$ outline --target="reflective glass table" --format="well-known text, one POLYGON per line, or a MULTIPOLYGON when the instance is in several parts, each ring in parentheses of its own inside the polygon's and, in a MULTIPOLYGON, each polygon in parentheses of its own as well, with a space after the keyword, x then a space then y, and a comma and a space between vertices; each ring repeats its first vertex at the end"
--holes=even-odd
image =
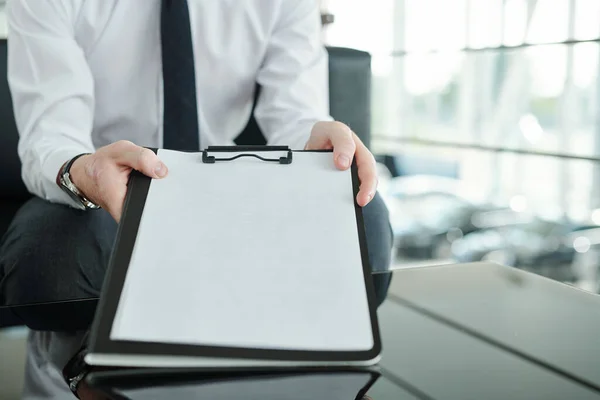
MULTIPOLYGON (((358 399, 600 399, 600 347, 596 344, 600 331, 600 297, 520 270, 489 263, 477 263, 404 269, 373 276, 380 303, 378 313, 383 345, 382 361, 374 369, 257 371, 231 371, 205 370, 183 371, 131 370, 95 372, 88 377, 89 384, 109 398, 165 398, 358 399)), ((79 299, 68 301, 31 305, 16 305, 0 308, 0 317, 4 324, 10 318, 16 323, 24 320, 35 329, 77 329, 88 327, 98 299, 79 299)))

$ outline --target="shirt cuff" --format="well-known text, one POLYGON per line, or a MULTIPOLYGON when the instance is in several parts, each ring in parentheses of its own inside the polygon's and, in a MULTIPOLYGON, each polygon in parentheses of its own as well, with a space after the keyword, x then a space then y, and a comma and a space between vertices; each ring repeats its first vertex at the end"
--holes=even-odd
POLYGON ((82 209, 82 204, 77 202, 61 189, 59 185, 56 183, 58 174, 64 163, 76 156, 83 153, 90 153, 86 148, 62 148, 51 153, 42 164, 42 175, 45 199, 51 202, 64 204, 75 208, 82 209))

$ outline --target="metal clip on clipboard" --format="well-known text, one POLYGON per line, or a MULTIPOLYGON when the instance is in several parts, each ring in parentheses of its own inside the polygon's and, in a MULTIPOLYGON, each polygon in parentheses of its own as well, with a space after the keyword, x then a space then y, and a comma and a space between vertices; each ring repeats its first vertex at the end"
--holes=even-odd
POLYGON ((292 150, 287 146, 208 146, 202 153, 202 163, 215 163, 218 161, 232 161, 244 157, 253 157, 266 162, 276 162, 280 164, 292 164, 292 150), (266 158, 252 152, 264 152, 266 151, 287 151, 287 156, 276 158, 266 158), (243 153, 230 157, 222 157, 218 158, 207 154, 210 152, 232 152, 243 153))

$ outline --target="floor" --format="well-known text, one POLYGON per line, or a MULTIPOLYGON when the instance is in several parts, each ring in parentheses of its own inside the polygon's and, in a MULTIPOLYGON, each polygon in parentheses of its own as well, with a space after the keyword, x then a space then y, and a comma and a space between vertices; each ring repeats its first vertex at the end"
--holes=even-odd
POLYGON ((20 399, 21 388, 23 383, 23 375, 25 356, 25 345, 27 333, 26 329, 22 328, 13 328, 9 329, 4 329, 0 330, 0 400, 13 400, 20 399))

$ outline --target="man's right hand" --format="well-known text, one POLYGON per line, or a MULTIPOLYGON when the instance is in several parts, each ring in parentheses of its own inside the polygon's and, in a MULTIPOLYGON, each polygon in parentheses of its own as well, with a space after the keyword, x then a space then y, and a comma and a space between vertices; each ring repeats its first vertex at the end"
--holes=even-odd
POLYGON ((158 157, 153 151, 136 145, 128 141, 119 141, 98 149, 95 153, 78 158, 71 167, 70 172, 72 181, 79 190, 91 201, 99 205, 111 214, 114 219, 119 222, 126 193, 129 176, 134 169, 152 178, 160 179, 166 176, 168 172, 166 165, 160 161, 158 157))

